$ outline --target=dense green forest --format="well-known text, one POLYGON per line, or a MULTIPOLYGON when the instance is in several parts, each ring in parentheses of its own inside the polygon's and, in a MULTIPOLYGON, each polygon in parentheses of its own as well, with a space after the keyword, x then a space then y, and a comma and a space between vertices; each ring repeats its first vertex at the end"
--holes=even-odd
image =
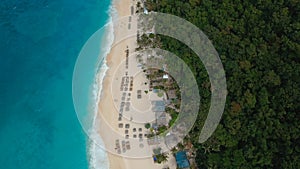
POLYGON ((287 168, 300 169, 300 163, 300 84, 300 13, 300 0, 269 0, 263 1, 257 0, 148 0, 146 4, 149 10, 177 15, 189 21, 200 28, 212 42, 218 52, 223 64, 226 74, 228 94, 224 113, 221 122, 212 137, 203 144, 196 143, 203 124, 203 118, 207 114, 210 102, 210 83, 206 72, 201 62, 190 49, 174 39, 162 36, 160 37, 163 48, 176 54, 184 60, 191 68, 196 77, 202 99, 198 123, 194 126, 187 139, 192 141, 197 150, 197 164, 199 168, 287 168))

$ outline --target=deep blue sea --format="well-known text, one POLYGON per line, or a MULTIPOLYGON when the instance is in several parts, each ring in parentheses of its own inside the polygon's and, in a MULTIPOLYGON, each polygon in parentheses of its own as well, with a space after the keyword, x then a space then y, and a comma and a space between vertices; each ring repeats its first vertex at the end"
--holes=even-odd
POLYGON ((72 96, 72 74, 76 60, 81 48, 90 36, 105 24, 109 16, 107 12, 110 4, 110 0, 0 0, 0 7, 0 96, 1 100, 0 125, 0 168, 7 169, 84 169, 88 168, 87 138, 80 125, 73 107, 72 96))

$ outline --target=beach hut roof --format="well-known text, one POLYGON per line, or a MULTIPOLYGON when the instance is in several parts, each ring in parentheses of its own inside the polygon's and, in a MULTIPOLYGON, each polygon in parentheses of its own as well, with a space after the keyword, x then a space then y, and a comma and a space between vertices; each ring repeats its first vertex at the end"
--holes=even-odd
POLYGON ((157 101, 152 101, 152 111, 157 112, 161 112, 165 111, 165 102, 160 100, 155 100, 157 101))
POLYGON ((168 74, 164 74, 166 75, 163 75, 163 79, 168 79, 169 75, 168 77, 168 74))
POLYGON ((148 14, 148 11, 145 7, 144 10, 144 14, 148 14))

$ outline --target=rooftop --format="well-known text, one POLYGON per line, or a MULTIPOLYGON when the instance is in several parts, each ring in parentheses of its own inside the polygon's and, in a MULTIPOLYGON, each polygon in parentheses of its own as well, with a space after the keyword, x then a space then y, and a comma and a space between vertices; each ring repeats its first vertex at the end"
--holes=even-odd
POLYGON ((163 101, 158 100, 156 101, 152 101, 152 111, 157 112, 164 112, 165 110, 165 102, 163 101))
POLYGON ((164 112, 155 112, 155 114, 156 122, 158 126, 161 126, 166 125, 164 126, 168 125, 168 123, 166 117, 166 113, 164 112))

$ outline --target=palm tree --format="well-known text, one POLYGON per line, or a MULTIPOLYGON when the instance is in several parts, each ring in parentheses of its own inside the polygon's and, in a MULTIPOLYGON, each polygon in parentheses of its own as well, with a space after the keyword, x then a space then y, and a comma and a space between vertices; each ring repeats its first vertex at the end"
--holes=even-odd
POLYGON ((174 146, 171 150, 172 153, 174 154, 178 152, 177 148, 175 147, 174 146))
POLYGON ((168 154, 166 153, 162 153, 157 155, 156 154, 157 161, 159 164, 162 163, 164 163, 168 161, 168 154))

